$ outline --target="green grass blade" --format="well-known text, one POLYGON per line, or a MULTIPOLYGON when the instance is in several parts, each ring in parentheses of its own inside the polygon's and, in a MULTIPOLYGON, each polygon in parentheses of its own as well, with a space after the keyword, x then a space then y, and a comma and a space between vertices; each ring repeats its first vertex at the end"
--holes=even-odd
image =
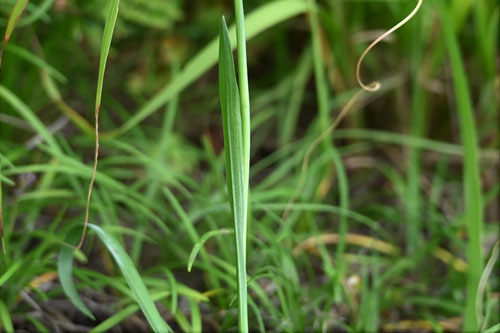
POLYGON ((9 269, 0 276, 0 287, 8 281, 12 276, 21 266, 23 262, 21 261, 17 261, 16 263, 12 265, 9 269))
MULTIPOLYGON (((318 16, 318 8, 315 0, 307 2, 309 3, 310 25, 312 44, 313 61, 316 92, 317 94, 319 128, 320 132, 325 132, 331 122, 329 118, 329 106, 328 87, 325 75, 325 67, 323 61, 320 28, 318 16)), ((331 140, 328 139, 332 136, 329 135, 324 141, 325 147, 329 145, 331 140)))
MULTIPOLYGON (((346 215, 341 215, 339 223, 339 240, 336 253, 337 266, 335 292, 336 301, 341 303, 341 292, 342 282, 345 278, 346 266, 345 260, 343 259, 346 246, 345 238, 348 232, 348 220, 346 215)), ((343 211, 348 211, 350 207, 349 188, 349 183, 347 174, 339 150, 332 146, 331 153, 338 180, 339 203, 340 207, 343 211)))
POLYGON ((26 318, 33 324, 38 332, 43 333, 49 333, 50 331, 37 319, 32 316, 28 315, 26 318))
POLYGON ((461 140, 464 147, 464 195, 465 209, 464 214, 468 235, 467 256, 469 267, 467 274, 466 304, 465 315, 464 331, 479 331, 479 325, 476 315, 476 295, 483 268, 482 247, 482 229, 483 219, 482 196, 478 155, 478 147, 473 108, 467 76, 465 71, 461 53, 455 32, 453 22, 448 9, 443 0, 439 0, 442 20, 443 37, 448 51, 452 72, 460 129, 461 140))
POLYGON ((9 311, 4 302, 0 299, 0 328, 2 331, 9 332, 14 332, 14 329, 12 321, 10 316, 9 311))
MULTIPOLYGON (((3 192, 2 185, 2 181, 3 177, 1 168, 1 164, 0 167, 0 233, 1 251, 5 254, 6 254, 4 229, 3 207, 3 203, 2 190, 3 192)), ((3 276, 0 276, 0 281, 2 280, 3 276)), ((0 285, 1 287, 1 282, 0 285)))
POLYGON ((132 315, 139 310, 139 306, 135 304, 132 304, 117 312, 102 322, 97 326, 90 330, 90 333, 106 332, 110 330, 121 322, 128 318, 132 315))
POLYGON ((172 313, 176 313, 177 309, 178 299, 178 287, 177 282, 174 275, 171 270, 167 269, 169 268, 163 267, 164 271, 167 277, 171 290, 171 307, 170 309, 172 313))
POLYGON ((62 83, 67 83, 67 78, 61 73, 56 69, 48 63, 46 61, 25 49, 11 43, 5 47, 5 51, 9 52, 23 59, 41 69, 45 71, 53 77, 62 83))
MULTIPOLYGON (((61 247, 58 260, 58 274, 61 285, 65 294, 77 309, 93 320, 95 320, 95 318, 88 308, 81 299, 74 284, 72 276, 73 264, 73 258, 75 249, 66 245, 61 247)), ((74 228, 67 234, 66 241, 69 244, 73 244, 78 241, 80 234, 80 227, 74 228)))
MULTIPOLYGON (((90 330, 90 333, 106 332, 110 330, 121 322, 125 320, 131 316, 141 308, 136 304, 132 304, 117 312, 110 317, 105 320, 95 327, 90 330)), ((162 292, 152 296, 152 299, 156 301, 168 295, 168 292, 162 292)))
POLYGON ((55 0, 45 0, 36 7, 31 13, 18 22, 18 26, 20 27, 29 25, 35 22, 40 19, 46 19, 50 17, 46 14, 51 8, 55 0))
POLYGON ((152 328, 155 332, 170 332, 172 330, 160 315, 142 279, 129 256, 117 240, 98 226, 89 223, 88 227, 94 231, 101 240, 115 260, 127 282, 144 314, 152 328))
POLYGON ((197 241, 193 247, 193 248, 189 257, 187 268, 188 272, 190 272, 192 268, 192 266, 197 256, 197 255, 201 248, 207 240, 214 236, 219 235, 224 235, 232 233, 234 233, 234 230, 230 229, 220 229, 218 230, 213 230, 208 232, 204 234, 198 242, 197 241))
POLYGON ((1 68, 2 61, 2 57, 4 49, 8 42, 17 23, 19 19, 22 14, 25 7, 28 2, 28 0, 17 0, 10 14, 5 32, 4 38, 2 44, 0 48, 0 66, 1 68))
MULTIPOLYGON (((244 171, 244 185, 245 197, 248 198, 249 190, 250 149, 251 130, 250 119, 250 109, 249 88, 248 79, 245 30, 243 0, 235 0, 235 16, 237 42, 238 76, 240 99, 242 125, 243 139, 244 171)), ((246 210, 244 215, 247 215, 246 210)))
POLYGON ((307 47, 303 52, 297 65, 297 69, 295 73, 290 92, 290 97, 286 111, 283 116, 283 126, 280 127, 281 131, 279 140, 281 147, 292 142, 293 136, 297 128, 297 123, 305 93, 305 87, 310 77, 312 64, 310 47, 307 47))
MULTIPOLYGON (((385 131, 366 129, 339 129, 333 133, 334 139, 351 139, 368 140, 380 143, 405 146, 430 151, 437 152, 445 155, 458 156, 464 156, 464 150, 462 146, 441 141, 424 138, 385 131)), ((480 157, 484 159, 495 161, 499 161, 499 151, 494 149, 485 149, 480 152, 480 157)))
MULTIPOLYGON (((116 131, 111 135, 119 135, 129 130, 150 115, 158 110, 162 106, 215 65, 217 61, 218 40, 216 38, 204 48, 191 60, 186 64, 181 72, 166 86, 147 103, 138 110, 135 115, 116 131)), ((290 18, 307 11, 307 2, 299 0, 280 0, 268 3, 259 8, 248 15, 245 21, 246 33, 246 39, 248 40, 260 33, 290 18)), ((236 41, 235 27, 231 27, 230 34, 232 44, 236 41)))
MULTIPOLYGON (((408 253, 412 254, 417 252, 421 245, 422 238, 421 231, 421 219, 422 201, 420 193, 421 165, 421 152, 418 148, 410 147, 408 154, 407 191, 407 202, 406 200, 408 219, 407 246, 408 253)), ((414 79, 412 95, 411 110, 411 125, 410 129, 412 137, 423 137, 425 133, 426 105, 426 96, 424 88, 420 82, 423 53, 423 42, 421 24, 423 16, 414 17, 413 26, 412 24, 414 43, 412 47, 413 75, 414 79)))
POLYGON ((226 161, 226 174, 231 207, 235 226, 235 234, 237 257, 238 301, 238 308, 239 328, 240 332, 248 332, 248 320, 246 262, 246 230, 247 216, 246 216, 248 200, 246 192, 244 164, 245 162, 242 121, 240 103, 240 97, 236 80, 235 70, 230 37, 224 18, 221 23, 219 58, 219 88, 223 122, 225 155, 226 161))
POLYGON ((81 247, 84 240, 89 217, 89 208, 92 191, 96 175, 98 161, 99 143, 99 112, 101 103, 102 91, 104 79, 104 75, 114 29, 117 17, 119 4, 119 0, 113 0, 109 8, 107 16, 103 35, 101 45, 100 60, 98 77, 95 106, 95 150, 93 172, 92 178, 91 178, 88 191, 86 208, 85 213, 84 228, 78 247, 81 247))
POLYGON ((500 323, 498 323, 493 326, 485 330, 484 333, 495 333, 500 332, 500 323))
POLYGON ((191 321, 192 331, 190 332, 197 333, 201 333, 202 331, 202 322, 200 310, 198 304, 195 299, 191 298, 189 298, 189 304, 191 316, 191 321))
POLYGON ((104 74, 109 53, 111 42, 116 21, 117 17, 119 4, 119 0, 112 0, 107 16, 103 35, 101 44, 100 61, 98 79, 96 98, 96 109, 99 109, 101 101, 102 91, 104 78, 104 74))
POLYGON ((44 140, 48 145, 56 151, 61 151, 58 145, 50 132, 47 128, 27 105, 12 92, 2 85, 0 85, 0 96, 28 122, 33 128, 44 140))

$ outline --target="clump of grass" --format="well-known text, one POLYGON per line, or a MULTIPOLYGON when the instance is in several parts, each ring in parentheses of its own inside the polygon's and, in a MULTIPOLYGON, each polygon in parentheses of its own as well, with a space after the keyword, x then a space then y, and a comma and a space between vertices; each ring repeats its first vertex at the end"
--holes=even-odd
MULTIPOLYGON (((28 2, 22 19, 5 50, 0 91, 0 155, 6 254, 0 256, 0 321, 3 329, 51 331, 62 328, 51 319, 58 310, 51 302, 81 310, 64 322, 84 326, 91 332, 127 328, 132 320, 155 331, 296 331, 461 330, 466 300, 461 298, 471 274, 467 245, 472 239, 462 232, 462 193, 456 187, 465 184, 460 164, 472 155, 454 140, 454 124, 443 106, 451 86, 446 74, 456 70, 445 63, 448 48, 437 33, 440 15, 419 15, 419 24, 402 30, 383 51, 384 64, 376 55, 383 47, 372 47, 373 57, 362 51, 383 33, 375 32, 365 39, 351 38, 364 21, 383 26, 387 18, 395 22, 413 9, 418 0, 403 4, 391 1, 378 4, 296 0, 244 1, 247 7, 260 6, 246 16, 246 36, 238 28, 243 20, 242 2, 235 0, 236 24, 228 29, 221 23, 221 35, 189 59, 180 58, 174 63, 162 57, 173 48, 170 32, 158 30, 158 37, 169 40, 165 48, 143 28, 117 23, 112 47, 117 51, 102 94, 102 110, 92 107, 92 117, 85 117, 83 102, 96 98, 95 80, 89 76, 101 51, 101 25, 93 17, 107 17, 97 0, 70 3, 70 7, 51 7, 52 1, 28 2), (252 50, 252 168, 247 167, 245 110, 246 60, 240 61, 245 40, 263 32, 252 50), (205 120, 218 111, 216 85, 196 81, 211 70, 220 51, 220 90, 225 137, 218 136, 219 126, 205 120), (385 73, 377 93, 355 88, 356 55, 366 55, 358 67, 360 82, 364 70, 385 73), (99 167, 85 164, 86 156, 95 156, 99 139, 106 144, 106 154, 99 153, 99 167), (384 70, 402 58, 410 59, 412 72, 384 70), (83 220, 88 220, 88 233, 81 251, 77 247, 83 220), (128 91, 123 84, 128 74, 145 82, 128 91), (66 16, 73 10, 87 14, 74 21, 66 16), (70 47, 78 64, 63 61, 70 47), (96 117, 100 133, 84 119, 96 117), (238 46, 238 65, 228 66, 238 46), (65 77, 78 77, 78 84, 66 85, 65 77), (131 59, 140 59, 136 69, 130 69, 131 59), (373 112, 351 114, 365 106, 373 112), (410 134, 390 132, 410 128, 410 134), (251 201, 248 187, 248 176, 252 181, 251 201), (225 158, 219 153, 224 139, 225 158), (55 125, 67 121, 63 131, 55 125), (425 108, 429 122, 419 112, 425 108)), ((485 245, 495 241, 498 214, 494 201, 500 190, 492 167, 498 164, 497 134, 489 120, 495 115, 491 67, 497 21, 492 3, 465 1, 452 3, 449 13, 456 39, 474 19, 482 39, 465 34, 481 53, 464 49, 463 67, 484 69, 466 78, 470 83, 470 98, 476 101, 478 141, 486 148, 477 148, 477 161, 483 178, 485 245)), ((491 273, 498 250, 497 244, 476 288, 475 312, 479 328, 496 331, 498 278, 491 273)), ((210 38, 208 14, 201 19, 187 14, 175 37, 194 51, 200 39, 210 38)), ((220 10, 216 2, 189 6, 189 11, 220 10)), ((441 13, 441 8, 426 1, 425 13, 441 13)), ((0 18, 0 25, 7 26, 7 19, 0 18)))

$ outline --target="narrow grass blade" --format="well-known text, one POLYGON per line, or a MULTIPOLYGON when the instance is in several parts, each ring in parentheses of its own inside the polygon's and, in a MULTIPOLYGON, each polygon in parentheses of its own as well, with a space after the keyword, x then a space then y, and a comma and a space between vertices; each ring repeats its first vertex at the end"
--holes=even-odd
POLYGON ((7 271, 0 276, 0 287, 8 281, 12 276, 21 266, 23 262, 22 261, 18 261, 10 267, 7 271))
POLYGON ((176 313, 177 309, 178 299, 178 287, 177 282, 174 275, 170 269, 169 271, 169 269, 165 267, 163 268, 166 274, 171 290, 171 307, 170 309, 172 313, 176 313))
POLYGON ((482 274, 477 293, 476 298, 476 316, 479 322, 483 322, 482 329, 484 329, 484 325, 487 322, 483 319, 488 316, 483 316, 483 301, 489 278, 492 272, 497 261, 499 255, 500 245, 500 241, 497 240, 493 248, 490 258, 487 262, 486 266, 482 274))
POLYGON ((307 47, 301 56, 299 63, 297 65, 297 69, 295 73, 290 92, 290 97, 286 111, 283 116, 283 124, 279 140, 281 147, 291 142, 294 134, 297 128, 297 123, 305 93, 305 87, 310 77, 312 64, 310 47, 307 47))
POLYGON ((202 331, 202 321, 201 316, 200 309, 197 302, 193 298, 189 298, 189 302, 191 317, 191 321, 192 331, 190 332, 197 333, 201 333, 202 331))
POLYGON ((119 0, 113 0, 109 8, 101 44, 100 62, 99 69, 97 87, 95 107, 95 149, 93 173, 90 182, 88 191, 83 232, 78 247, 80 248, 84 240, 86 229, 88 224, 90 200, 97 170, 99 146, 99 112, 101 101, 105 69, 109 52, 114 29, 117 17, 119 4, 119 0))
POLYGON ((11 43, 6 46, 5 51, 9 52, 23 59, 41 69, 45 71, 53 77, 62 83, 67 83, 67 78, 61 73, 51 65, 41 58, 32 53, 25 49, 11 43))
POLYGON ((172 330, 163 319, 160 315, 141 277, 135 267, 132 261, 126 252, 116 239, 96 225, 90 224, 87 226, 94 231, 108 250, 115 260, 127 282, 144 314, 152 328, 156 332, 171 332, 172 330))
POLYGON ((47 128, 36 115, 22 100, 4 86, 0 85, 0 97, 4 99, 14 109, 24 118, 43 139, 48 145, 56 151, 60 152, 60 149, 58 145, 50 132, 47 128))
MULTIPOLYGON (((250 112, 249 86, 248 77, 246 47, 245 20, 244 15, 243 0, 235 0, 235 17, 237 44, 237 52, 238 76, 240 100, 242 127, 243 138, 244 176, 244 196, 248 198, 249 192, 249 180, 250 158, 250 141, 251 137, 250 112)), ((244 215, 247 215, 246 210, 244 215)))
POLYGON ((52 101, 59 109, 63 113, 80 129, 84 132, 89 135, 93 134, 95 130, 93 126, 83 117, 77 112, 73 109, 64 101, 58 88, 55 82, 46 70, 43 70, 41 74, 41 84, 45 91, 48 96, 52 101))
POLYGON ((97 89, 96 98, 96 102, 95 106, 97 110, 100 107, 102 92, 104 78, 104 74, 108 57, 109 52, 112 38, 117 17, 119 4, 119 0, 112 0, 111 4, 108 11, 105 26, 101 44, 100 61, 99 68, 97 89))
POLYGON ((474 117, 474 113, 469 86, 457 38, 455 34, 454 25, 448 9, 443 0, 439 0, 439 7, 441 12, 443 35, 450 61, 454 86, 462 143, 464 147, 464 173, 463 177, 464 187, 464 196, 465 209, 464 214, 468 235, 467 256, 469 267, 467 274, 467 283, 464 331, 479 331, 479 325, 476 315, 476 296, 483 268, 482 247, 482 232, 483 216, 481 183, 478 156, 478 145, 474 117))
POLYGON ((4 302, 0 299, 0 330, 7 332, 14 332, 14 329, 12 321, 8 310, 4 302))
POLYGON ((192 266, 196 258, 199 251, 206 241, 212 237, 218 235, 224 235, 232 233, 234 233, 234 230, 228 229, 219 229, 221 230, 216 230, 210 231, 204 234, 198 242, 196 242, 193 248, 189 257, 187 269, 189 273, 190 272, 192 268, 192 266))
POLYGON ((226 173, 229 198, 235 226, 235 234, 237 257, 238 303, 239 331, 248 332, 247 299, 246 254, 246 230, 247 216, 246 216, 248 200, 246 196, 245 174, 244 167, 245 160, 244 153, 243 130, 242 125, 240 99, 236 77, 230 37, 224 18, 221 23, 219 58, 219 87, 224 135, 224 144, 226 163, 226 173))
MULTIPOLYGON (((61 247, 58 260, 58 267, 59 279, 62 287, 65 294, 77 309, 93 320, 95 320, 94 316, 83 302, 78 293, 73 281, 72 273, 73 267, 73 258, 75 249, 66 245, 61 247)), ((68 234, 66 238, 66 244, 73 244, 78 241, 80 228, 73 228, 68 234)))
MULTIPOLYGON (((421 231, 421 223, 422 199, 420 194, 421 164, 421 152, 418 148, 410 147, 408 154, 407 191, 407 198, 406 202, 408 219, 407 246, 408 252, 410 254, 416 253, 421 245, 422 238, 421 231)), ((423 16, 416 16, 412 25, 414 42, 412 48, 413 76, 414 78, 412 91, 411 114, 411 119, 410 130, 413 137, 423 137, 425 133, 426 105, 426 95, 425 90, 421 82, 421 77, 426 74, 421 70, 423 61, 423 41, 422 24, 423 16)))
POLYGON ((2 57, 4 49, 8 42, 17 23, 19 19, 22 14, 25 7, 28 2, 28 0, 17 0, 10 14, 7 25, 3 41, 1 46, 0 47, 0 66, 1 68, 2 61, 2 57))
POLYGON ((95 333, 106 332, 110 330, 124 320, 132 315, 139 310, 139 305, 133 304, 128 306, 114 314, 110 317, 105 320, 91 330, 90 333, 95 333))
POLYGON ((23 17, 24 18, 17 23, 18 27, 26 26, 31 24, 35 22, 40 19, 50 19, 47 13, 50 9, 55 1, 56 0, 46 0, 41 3, 36 5, 38 6, 33 10, 28 14, 23 17))
POLYGON ((484 333, 495 333, 500 332, 500 323, 499 323, 485 330, 484 333))
MULTIPOLYGON (((132 304, 114 314, 110 317, 105 320, 95 327, 90 330, 90 333, 106 332, 110 330, 121 322, 128 318, 141 308, 136 304, 132 304)), ((168 295, 168 292, 162 292, 158 294, 153 296, 152 295, 152 299, 156 301, 168 295)))
POLYGON ((38 332, 43 333, 49 333, 50 331, 37 319, 32 316, 28 315, 26 318, 33 324, 38 332))
MULTIPOLYGON (((2 176, 1 165, 0 167, 0 231, 1 245, 3 253, 6 254, 5 242, 4 233, 4 225, 3 210, 2 185, 2 176)), ((0 277, 0 281, 2 278, 3 277, 0 277)))

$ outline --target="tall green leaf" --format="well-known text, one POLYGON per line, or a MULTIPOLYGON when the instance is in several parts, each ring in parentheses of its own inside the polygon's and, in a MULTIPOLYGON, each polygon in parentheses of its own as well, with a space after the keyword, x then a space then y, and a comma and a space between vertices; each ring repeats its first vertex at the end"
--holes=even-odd
POLYGON ((482 234, 483 214, 482 195, 478 155, 478 144, 474 118, 474 114, 469 85, 454 27, 455 26, 448 9, 443 0, 439 1, 442 19, 443 35, 450 61, 454 86, 456 103, 460 127, 460 133, 464 150, 464 173, 463 177, 465 210, 464 215, 468 234, 467 255, 469 266, 467 273, 467 287, 464 332, 479 331, 479 325, 476 315, 476 296, 483 268, 482 247, 482 234))
MULTIPOLYGON (((242 124, 243 140, 244 168, 244 184, 245 196, 248 197, 249 193, 249 179, 250 157, 250 140, 251 136, 250 121, 250 108, 249 89, 247 63, 246 46, 245 20, 244 15, 243 0, 235 0, 235 13, 237 45, 238 72, 239 88, 242 124)), ((244 215, 247 215, 246 210, 244 215)))
MULTIPOLYGON (((126 280, 138 304, 152 328, 156 332, 171 332, 172 330, 160 315, 152 298, 135 266, 125 250, 116 239, 107 232, 96 225, 90 224, 87 226, 94 231, 108 250, 117 264, 126 280)), ((63 247, 60 253, 58 267, 60 280, 64 291, 73 303, 79 309, 93 319, 93 317, 81 300, 77 293, 73 282, 71 269, 73 260, 74 250, 69 247, 63 247)), ((76 231, 75 234, 69 234, 68 241, 74 241, 78 239, 76 231)), ((80 231, 76 228, 72 230, 80 231)))
POLYGON ((14 332, 14 328, 9 311, 9 310, 3 301, 0 298, 0 329, 2 329, 2 328, 7 332, 14 332))
POLYGON ((247 201, 245 185, 244 156, 244 147, 240 97, 236 80, 235 69, 229 33, 224 19, 222 17, 219 46, 219 87, 223 125, 227 183, 229 198, 235 226, 235 236, 237 255, 238 305, 239 328, 241 332, 248 332, 247 297, 246 256, 246 247, 247 201))
MULTIPOLYGON (((91 319, 95 320, 95 318, 88 308, 81 299, 74 284, 72 276, 74 249, 69 246, 62 246, 59 254, 58 263, 58 267, 59 279, 64 292, 73 304, 83 313, 91 319)), ((65 241, 69 244, 73 244, 79 239, 80 229, 78 225, 78 228, 73 228, 68 234, 65 241)))
POLYGON ((101 240, 115 260, 126 280, 145 316, 154 331, 162 333, 172 331, 172 330, 160 315, 141 277, 135 267, 131 259, 117 240, 98 226, 97 225, 89 224, 88 226, 94 231, 101 240))

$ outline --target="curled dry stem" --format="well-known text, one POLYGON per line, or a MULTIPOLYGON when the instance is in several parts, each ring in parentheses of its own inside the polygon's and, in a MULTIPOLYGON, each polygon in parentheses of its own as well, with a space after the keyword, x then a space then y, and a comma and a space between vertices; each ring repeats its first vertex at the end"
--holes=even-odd
POLYGON ((360 57, 357 64, 356 71, 356 75, 357 81, 361 87, 363 89, 367 91, 373 92, 379 90, 381 85, 379 81, 375 81, 367 85, 363 83, 362 78, 361 80, 360 70, 362 62, 369 51, 377 44, 382 40, 388 36, 407 23, 419 10, 424 0, 418 0, 417 4, 413 11, 405 18, 393 27, 381 35, 370 44, 365 50, 360 57))
POLYGON ((100 105, 97 105, 95 112, 95 139, 96 137, 95 145, 95 149, 94 162, 93 171, 90 183, 88 192, 86 205, 84 225, 82 235, 77 248, 80 249, 83 243, 85 237, 89 219, 89 215, 90 201, 94 183, 95 181, 98 161, 99 145, 99 111, 100 105))

